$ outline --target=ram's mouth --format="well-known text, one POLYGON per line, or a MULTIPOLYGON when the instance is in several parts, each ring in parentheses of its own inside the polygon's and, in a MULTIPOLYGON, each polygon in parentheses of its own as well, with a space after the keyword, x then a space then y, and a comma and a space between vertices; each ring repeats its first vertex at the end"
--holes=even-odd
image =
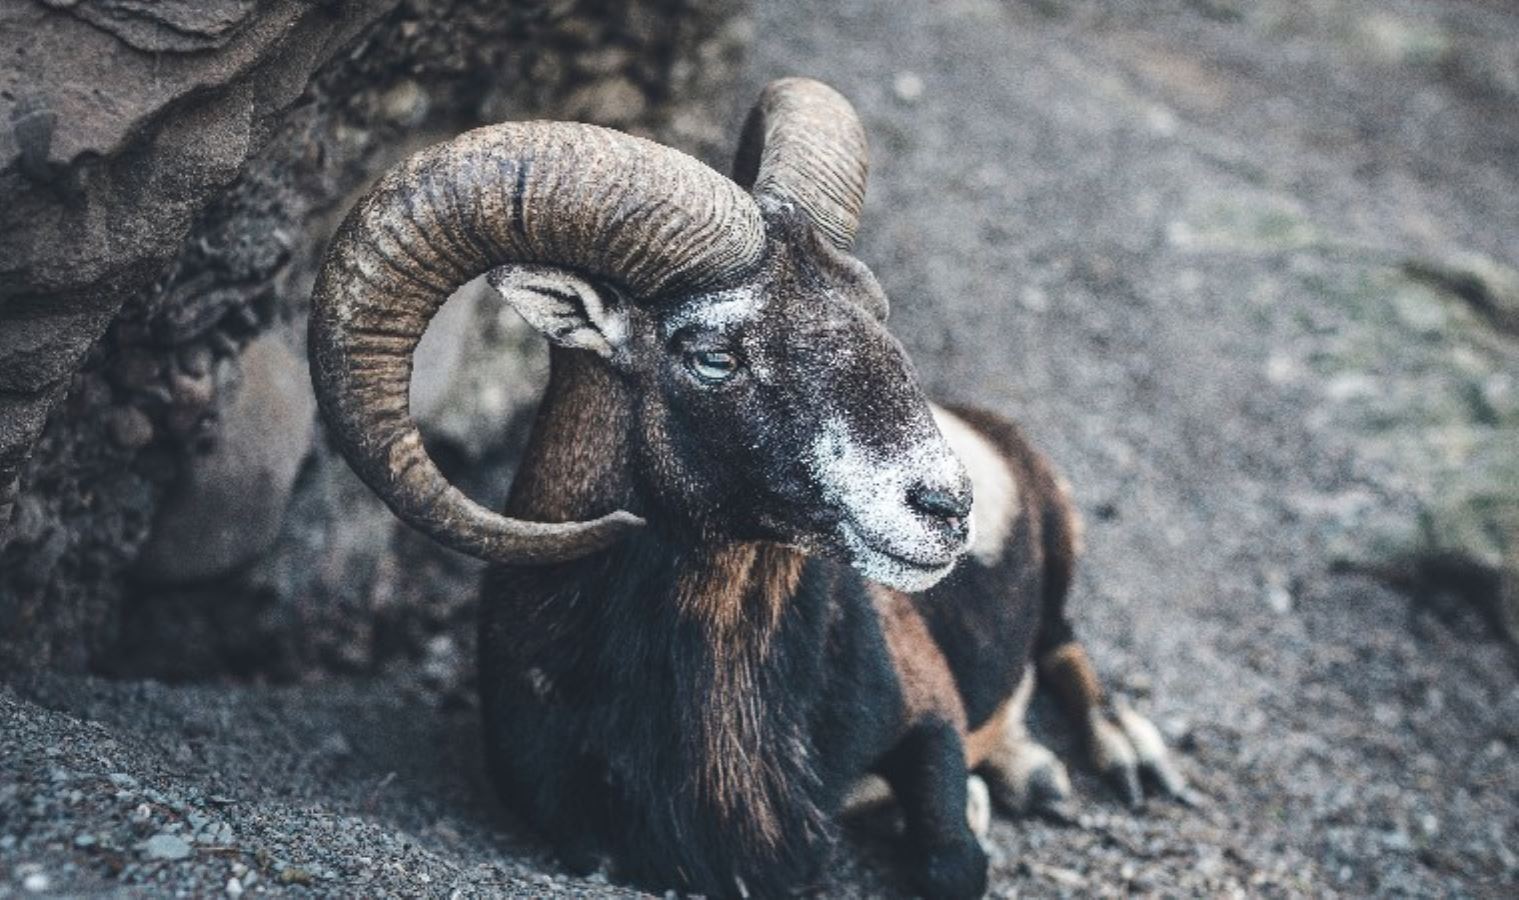
POLYGON ((852 566, 867 578, 908 593, 924 591, 935 585, 951 571, 962 555, 964 548, 936 557, 927 557, 916 554, 908 555, 883 546, 880 542, 872 540, 852 522, 846 520, 840 523, 840 533, 852 566))

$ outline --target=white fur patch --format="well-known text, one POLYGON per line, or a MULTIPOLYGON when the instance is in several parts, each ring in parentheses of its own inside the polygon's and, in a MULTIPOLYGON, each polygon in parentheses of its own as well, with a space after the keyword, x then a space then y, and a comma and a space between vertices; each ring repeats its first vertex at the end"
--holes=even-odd
POLYGON ((1105 772, 1113 770, 1132 770, 1137 767, 1139 760, 1132 742, 1119 726, 1108 720, 1101 708, 1093 708, 1088 714, 1088 728, 1093 760, 1098 769, 1105 772))
POLYGON ((1031 665, 1026 668, 1023 676, 1010 699, 1008 715, 1010 731, 1015 724, 1020 733, 1025 729, 1025 721, 1036 685, 1035 668, 1031 665))
POLYGON ((810 449, 808 463, 827 500, 844 513, 839 535, 849 551, 853 565, 868 578, 906 592, 927 590, 948 574, 966 547, 957 542, 947 541, 942 530, 927 523, 907 502, 909 488, 921 480, 936 484, 957 484, 964 468, 936 429, 926 428, 900 453, 887 455, 871 449, 855 439, 841 420, 828 421, 810 449))
POLYGON ((877 775, 867 774, 854 783, 846 795, 841 807, 842 815, 853 815, 867 808, 883 804, 891 800, 893 795, 890 787, 884 779, 877 775))
POLYGON ((535 696, 541 700, 546 699, 553 690, 552 683, 544 671, 538 667, 530 667, 526 673, 526 678, 535 696))
POLYGON ((971 830, 978 840, 985 841, 990 830, 992 810, 990 794, 987 784, 980 776, 972 774, 967 777, 967 822, 971 830))
POLYGON ((951 413, 934 405, 932 411, 940 429, 969 474, 973 487, 971 556, 984 566, 995 565, 1002 558, 1011 527, 1019 512, 1019 488, 1003 455, 985 436, 951 413))
POLYGON ((987 770, 1001 802, 1018 814, 1030 813, 1036 805, 1061 802, 1069 798, 1072 790, 1068 770, 1054 753, 1041 744, 1024 734, 1008 744, 987 770))
POLYGON ((674 311, 666 320, 665 328, 671 332, 690 325, 697 325, 716 332, 751 321, 758 316, 763 305, 761 293, 748 287, 734 289, 703 297, 674 311))

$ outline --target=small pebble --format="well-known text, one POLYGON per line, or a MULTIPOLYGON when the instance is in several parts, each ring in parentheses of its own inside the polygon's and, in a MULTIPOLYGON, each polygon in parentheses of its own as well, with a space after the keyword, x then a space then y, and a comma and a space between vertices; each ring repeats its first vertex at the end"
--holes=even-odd
POLYGON ((910 104, 917 102, 923 95, 925 86, 921 77, 912 71, 904 71, 897 74, 893 81, 893 92, 897 99, 903 103, 910 104))
POLYGON ((241 897, 244 891, 243 883, 235 876, 228 879, 225 890, 228 896, 235 898, 241 897))
POLYGON ((288 866, 279 870, 277 874, 277 881, 283 885, 308 885, 312 880, 311 874, 304 868, 297 866, 288 866))
POLYGON ((388 90, 380 99, 382 113, 386 119, 397 125, 412 126, 419 124, 426 117, 430 104, 429 98, 425 90, 416 82, 408 79, 400 82, 388 90))
POLYGON ((1290 613, 1294 606, 1294 599, 1290 586, 1289 578, 1284 572, 1273 570, 1267 573, 1265 579, 1264 596, 1267 607, 1275 613, 1283 615, 1290 613))
POLYGON ((188 842, 176 835, 165 833, 160 833, 147 840, 142 846, 143 853, 148 859, 173 861, 185 859, 191 855, 193 851, 188 842))

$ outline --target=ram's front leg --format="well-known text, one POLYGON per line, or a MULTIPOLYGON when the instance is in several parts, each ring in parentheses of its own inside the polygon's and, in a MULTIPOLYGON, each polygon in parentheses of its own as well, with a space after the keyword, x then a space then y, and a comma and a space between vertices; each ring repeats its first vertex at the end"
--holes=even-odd
POLYGON ((530 667, 519 676, 490 659, 482 666, 481 685, 486 761, 498 793, 505 806, 530 823, 552 845, 559 860, 573 872, 586 876, 602 867, 611 855, 604 824, 625 819, 606 787, 605 765, 577 749, 572 729, 563 728, 554 710, 536 696, 547 684, 546 675, 530 667))
POLYGON ((947 720, 932 718, 912 726, 898 745, 888 754, 879 769, 897 797, 906 821, 906 835, 914 877, 925 896, 937 898, 979 897, 986 891, 987 857, 968 819, 968 791, 964 744, 958 729, 947 720))
POLYGON ((1039 670, 1044 683, 1052 689, 1068 717, 1081 729, 1094 766, 1117 786, 1130 806, 1139 807, 1144 801, 1144 782, 1148 781, 1159 793, 1192 806, 1200 800, 1175 765, 1158 729, 1148 720, 1126 704, 1108 697, 1082 644, 1072 638, 1055 646, 1040 655, 1039 670))

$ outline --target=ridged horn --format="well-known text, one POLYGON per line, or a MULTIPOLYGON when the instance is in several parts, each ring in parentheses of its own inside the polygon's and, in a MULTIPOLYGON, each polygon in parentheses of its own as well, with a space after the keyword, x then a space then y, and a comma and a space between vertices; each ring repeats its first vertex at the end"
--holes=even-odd
POLYGON ((773 81, 764 89, 745 122, 734 164, 734 181, 756 194, 790 202, 803 212, 834 246, 847 252, 852 246, 864 200, 868 168, 868 151, 864 130, 852 105, 837 91, 815 80, 793 77, 773 81))
POLYGON ((591 125, 531 121, 480 128, 420 152, 387 174, 351 209, 328 249, 312 298, 309 349, 318 406, 339 449, 356 472, 401 519, 451 548, 492 562, 540 565, 577 558, 604 548, 644 523, 624 510, 588 522, 544 523, 510 519, 473 502, 446 480, 426 452, 408 406, 413 353, 431 318, 458 286, 488 271, 509 264, 554 265, 610 282, 637 300, 715 285, 758 263, 765 237, 755 202, 732 182, 689 156, 651 142, 591 125))

